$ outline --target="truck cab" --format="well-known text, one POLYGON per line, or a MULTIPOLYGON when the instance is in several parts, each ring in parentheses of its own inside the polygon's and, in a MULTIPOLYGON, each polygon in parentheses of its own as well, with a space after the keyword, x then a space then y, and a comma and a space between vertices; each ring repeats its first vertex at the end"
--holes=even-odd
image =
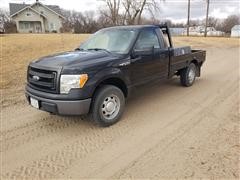
POLYGON ((101 126, 109 126, 117 122, 121 117, 124 111, 125 105, 125 99, 130 95, 133 88, 147 83, 154 80, 164 80, 169 79, 175 75, 180 76, 180 81, 183 86, 188 87, 194 84, 195 78, 200 76, 201 69, 202 65, 205 60, 206 52, 201 50, 193 50, 189 47, 174 48, 168 26, 164 25, 143 25, 139 26, 119 26, 102 29, 97 32, 73 51, 65 52, 44 57, 29 63, 26 90, 26 96, 29 103, 35 108, 59 115, 73 115, 90 114, 94 122, 101 126))

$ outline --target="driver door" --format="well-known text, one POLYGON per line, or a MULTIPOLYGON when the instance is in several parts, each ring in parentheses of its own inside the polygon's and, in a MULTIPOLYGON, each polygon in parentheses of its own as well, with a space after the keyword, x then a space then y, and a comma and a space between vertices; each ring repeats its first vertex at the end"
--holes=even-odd
POLYGON ((160 73, 160 69, 161 63, 159 56, 160 47, 158 38, 156 34, 155 29, 145 29, 140 32, 140 33, 133 50, 133 58, 131 64, 131 80, 134 85, 138 85, 143 84, 154 79, 158 77, 160 73), (152 47, 152 52, 151 50, 152 47))

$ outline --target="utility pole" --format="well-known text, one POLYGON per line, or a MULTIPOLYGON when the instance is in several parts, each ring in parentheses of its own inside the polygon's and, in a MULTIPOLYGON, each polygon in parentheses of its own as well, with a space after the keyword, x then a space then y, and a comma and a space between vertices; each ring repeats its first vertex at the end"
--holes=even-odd
POLYGON ((187 36, 189 36, 189 32, 190 22, 190 0, 188 0, 188 13, 187 26, 187 36))
POLYGON ((209 8, 209 0, 205 0, 207 1, 207 7, 206 18, 205 27, 205 31, 204 36, 207 37, 207 30, 208 22, 209 8))

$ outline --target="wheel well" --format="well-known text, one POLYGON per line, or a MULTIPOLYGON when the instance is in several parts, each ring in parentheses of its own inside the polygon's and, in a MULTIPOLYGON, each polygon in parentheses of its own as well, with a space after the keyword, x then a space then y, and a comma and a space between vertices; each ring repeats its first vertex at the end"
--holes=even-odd
POLYGON ((197 68, 199 65, 199 64, 197 60, 195 59, 190 62, 193 63, 196 65, 197 68))
POLYGON ((122 80, 118 78, 109 78, 103 81, 98 85, 96 89, 97 89, 101 86, 104 85, 113 85, 117 87, 122 90, 123 93, 126 98, 128 94, 128 90, 126 85, 123 80, 122 80))
MULTIPOLYGON (((198 75, 200 75, 200 73, 201 63, 197 63, 199 62, 195 59, 194 59, 191 61, 190 62, 188 65, 191 63, 194 63, 198 71, 198 75)), ((183 68, 178 70, 175 74, 176 75, 178 75, 179 77, 181 70, 182 72, 185 68, 186 70, 186 67, 183 68)))
POLYGON ((197 63, 199 62, 195 59, 190 62, 193 63, 194 63, 197 69, 197 77, 200 77, 200 75, 201 71, 200 73, 201 69, 202 63, 197 63))

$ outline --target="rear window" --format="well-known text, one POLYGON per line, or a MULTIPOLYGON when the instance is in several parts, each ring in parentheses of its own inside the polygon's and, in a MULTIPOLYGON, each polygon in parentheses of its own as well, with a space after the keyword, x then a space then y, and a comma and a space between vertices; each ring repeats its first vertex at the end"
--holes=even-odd
POLYGON ((163 34, 162 30, 160 28, 156 28, 155 30, 158 35, 160 39, 159 38, 160 42, 160 45, 162 49, 169 47, 168 39, 167 34, 163 34))

